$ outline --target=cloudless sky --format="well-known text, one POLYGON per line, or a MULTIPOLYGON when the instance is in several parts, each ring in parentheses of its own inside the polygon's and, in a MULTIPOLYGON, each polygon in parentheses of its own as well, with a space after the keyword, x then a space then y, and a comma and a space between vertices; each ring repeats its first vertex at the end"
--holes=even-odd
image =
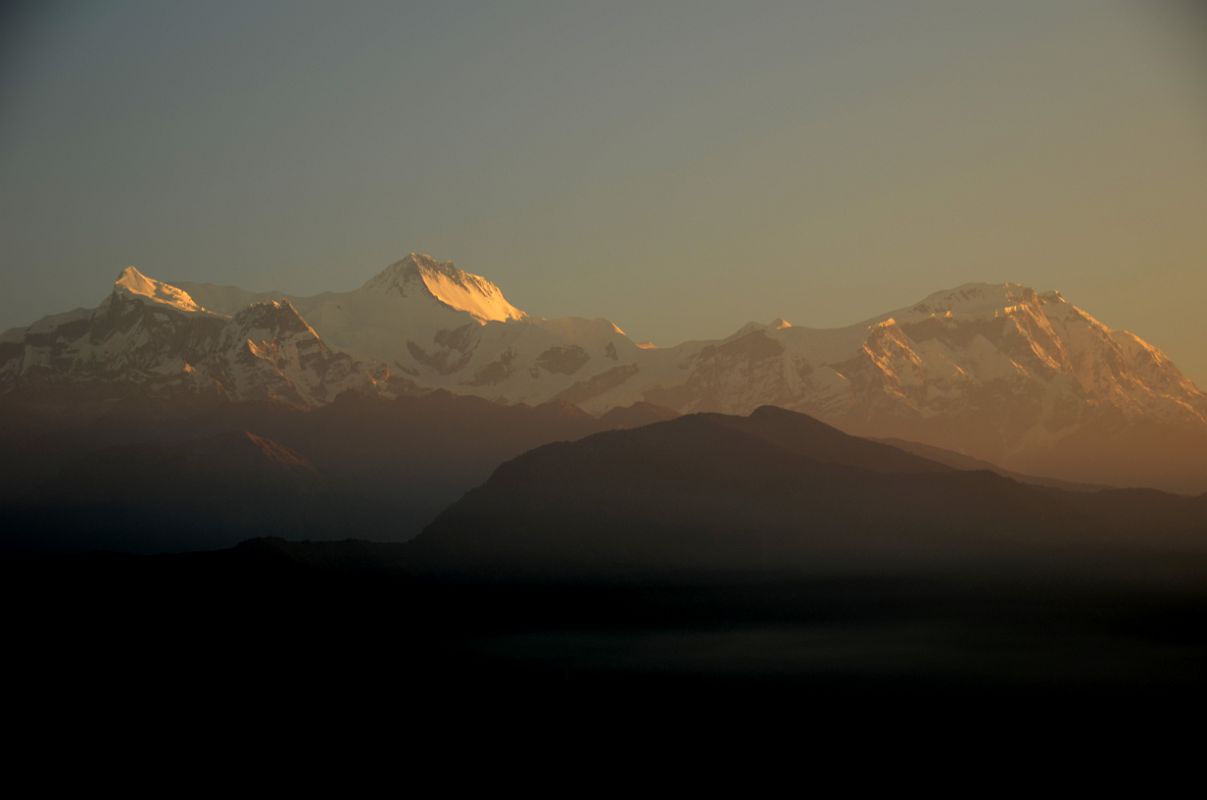
POLYGON ((495 280, 516 305, 541 316, 608 316, 635 337, 664 343, 729 334, 746 322, 781 317, 810 327, 848 324, 967 281, 1014 281, 1056 289, 1112 326, 1131 329, 1163 348, 1203 387, 1207 382, 1207 21, 1191 0, 905 0, 810 2, 430 2, 45 2, 5 4, 0 29, 0 329, 102 299, 121 267, 133 263, 152 276, 305 293, 354 287, 410 250, 425 251, 495 280))

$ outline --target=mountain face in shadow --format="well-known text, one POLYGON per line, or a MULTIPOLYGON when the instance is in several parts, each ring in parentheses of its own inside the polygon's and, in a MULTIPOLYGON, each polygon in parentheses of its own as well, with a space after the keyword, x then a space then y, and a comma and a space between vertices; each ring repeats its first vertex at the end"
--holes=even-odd
POLYGON ((295 451, 256 434, 244 431, 224 433, 178 444, 144 444, 109 447, 89 453, 69 463, 55 479, 45 483, 27 497, 3 509, 10 535, 6 544, 10 548, 35 552, 107 549, 130 552, 216 548, 271 530, 305 530, 319 523, 334 524, 331 486, 309 461, 295 451))
POLYGON ((6 492, 0 510, 15 534, 5 538, 6 549, 51 550, 107 549, 158 552, 229 546, 245 539, 269 535, 318 539, 363 538, 385 541, 405 541, 471 487, 483 482, 500 463, 547 442, 574 439, 661 413, 651 408, 631 409, 627 419, 600 420, 566 403, 506 406, 478 398, 436 393, 390 400, 351 392, 323 407, 307 410, 270 402, 237 403, 133 398, 84 423, 15 424, 0 433, 0 460, 6 492))
POLYGON ((211 486, 229 492, 239 492, 251 489, 288 492, 322 491, 323 480, 312 464, 297 452, 257 434, 240 431, 224 433, 177 445, 132 445, 108 448, 83 456, 63 471, 58 480, 44 487, 33 496, 64 501, 104 502, 124 499, 152 504, 159 499, 183 499, 194 493, 190 487, 211 486))
POLYGON ((633 430, 603 433, 575 442, 546 445, 501 466, 489 481, 443 512, 414 543, 416 558, 435 569, 500 575, 790 572, 842 566, 876 570, 906 563, 1030 558, 1086 549, 1101 554, 1131 547, 1196 547, 1207 522, 1207 500, 1145 491, 1066 492, 1026 485, 988 471, 961 471, 881 443, 855 438, 802 414, 764 406, 746 418, 701 413, 633 430))

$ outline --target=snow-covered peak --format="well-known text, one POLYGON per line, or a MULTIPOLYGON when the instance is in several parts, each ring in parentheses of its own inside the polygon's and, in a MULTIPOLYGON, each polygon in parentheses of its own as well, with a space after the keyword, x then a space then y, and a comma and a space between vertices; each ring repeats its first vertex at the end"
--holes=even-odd
POLYGON ((140 301, 168 307, 184 313, 202 313, 206 310, 199 306, 188 293, 174 286, 148 277, 133 266, 128 266, 120 274, 114 284, 113 290, 115 294, 133 298, 140 301))
POLYGON ((491 321, 503 322, 527 318, 527 314, 507 301, 499 287, 484 277, 461 270, 450 261, 438 261, 426 254, 412 252, 403 259, 389 266, 363 286, 363 290, 388 292, 397 291, 407 297, 414 289, 423 292, 450 308, 470 314, 481 324, 491 321))
MULTIPOLYGON (((1017 283, 992 284, 984 283, 968 283, 950 290, 935 292, 908 309, 909 314, 895 314, 901 318, 935 316, 948 316, 962 318, 973 318, 992 317, 1018 306, 1039 303, 1040 295, 1033 289, 1017 283)), ((1060 293, 1048 293, 1058 298, 1060 293)))

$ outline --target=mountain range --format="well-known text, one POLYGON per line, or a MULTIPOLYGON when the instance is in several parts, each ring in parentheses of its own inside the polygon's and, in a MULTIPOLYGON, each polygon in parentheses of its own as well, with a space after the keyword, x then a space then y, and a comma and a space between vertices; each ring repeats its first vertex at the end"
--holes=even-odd
POLYGON ((712 412, 743 415, 767 404, 803 412, 853 434, 933 446, 1016 472, 1081 483, 1155 487, 1189 493, 1207 491, 1207 397, 1157 348, 1131 332, 1113 330, 1054 291, 1042 293, 1017 284, 970 284, 931 295, 916 303, 837 330, 794 326, 783 320, 749 324, 724 339, 658 347, 636 343, 608 319, 539 319, 519 309, 488 279, 414 252, 351 291, 299 296, 180 281, 165 283, 127 267, 99 306, 55 315, 0 335, 0 406, 50 425, 58 412, 76 419, 100 419, 116 404, 138 397, 226 402, 268 402, 300 409, 322 408, 348 392, 388 399, 441 390, 507 404, 568 403, 596 415, 642 403, 676 413, 712 412))

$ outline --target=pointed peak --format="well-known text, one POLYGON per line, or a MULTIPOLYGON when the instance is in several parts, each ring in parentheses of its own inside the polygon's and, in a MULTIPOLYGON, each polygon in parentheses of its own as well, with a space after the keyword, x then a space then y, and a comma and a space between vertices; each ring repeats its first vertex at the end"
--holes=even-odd
POLYGON ((785 330, 793 327, 791 323, 782 318, 777 318, 770 323, 768 327, 773 330, 785 330))
POLYGON ((233 320, 241 331, 260 330, 272 331, 276 333, 305 333, 316 339, 321 338, 303 317, 294 305, 287 299, 274 299, 255 302, 233 316, 233 320))
POLYGON ((198 305, 188 293, 177 287, 148 277, 133 266, 127 266, 119 275, 114 284, 113 290, 114 294, 129 297, 144 302, 173 309, 185 313, 204 313, 205 309, 198 305))
POLYGON ((232 317, 237 320, 274 317, 291 318, 302 316, 295 306, 287 299, 270 299, 258 301, 250 304, 232 317))
POLYGON ((372 291, 397 292, 405 297, 416 294, 429 296, 448 308, 470 314, 480 325, 492 321, 503 322, 527 318, 527 314, 507 301, 499 287, 484 277, 458 269, 452 261, 438 261, 428 254, 411 252, 404 258, 388 266, 379 274, 365 283, 362 289, 372 291))
POLYGON ((364 288, 388 289, 421 279, 425 273, 455 275, 461 272, 452 261, 439 261, 429 254, 412 251, 401 259, 388 265, 380 272, 364 284, 364 288))
POLYGON ((130 285, 148 281, 150 280, 133 265, 127 265, 119 274, 115 282, 117 284, 130 285))

